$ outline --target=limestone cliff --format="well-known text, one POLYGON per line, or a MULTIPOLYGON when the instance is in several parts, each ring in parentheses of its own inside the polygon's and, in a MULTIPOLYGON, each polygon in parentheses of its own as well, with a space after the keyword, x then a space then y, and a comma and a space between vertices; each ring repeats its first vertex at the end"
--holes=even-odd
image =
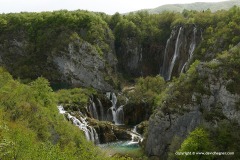
MULTIPOLYGON (((65 84, 71 86, 78 86, 91 87, 103 91, 109 91, 114 89, 115 85, 112 79, 116 73, 116 67, 117 61, 114 50, 112 47, 113 40, 110 39, 108 50, 104 52, 95 44, 93 44, 83 39, 81 33, 77 33, 72 31, 62 32, 55 37, 57 39, 52 39, 51 44, 41 41, 41 44, 37 44, 29 40, 29 36, 25 30, 20 31, 15 31, 11 34, 5 33, 0 36, 1 41, 0 44, 0 63, 16 77, 33 79, 42 76, 48 79, 53 84, 65 84)), ((108 30, 107 32, 112 32, 108 30)))
MULTIPOLYGON (((227 76, 225 75, 228 71, 230 67, 224 62, 226 58, 218 60, 215 59, 209 62, 202 62, 196 67, 195 76, 196 83, 190 83, 189 79, 193 79, 194 75, 187 73, 183 79, 186 89, 189 83, 191 89, 188 91, 185 89, 183 90, 191 93, 175 97, 175 94, 170 95, 171 98, 166 100, 162 105, 150 118, 149 123, 148 136, 145 149, 147 154, 150 156, 155 156, 167 159, 171 144, 178 138, 178 142, 175 147, 175 150, 179 148, 182 141, 187 137, 188 133, 192 131, 197 127, 201 125, 217 128, 219 122, 226 120, 232 123, 236 122, 240 125, 240 117, 239 104, 240 96, 238 90, 231 91, 229 86, 233 81, 231 76, 227 76), (176 100, 179 104, 175 106, 176 100)), ((168 93, 173 93, 173 90, 177 90, 181 92, 179 88, 177 89, 172 86, 168 93)), ((234 65, 232 69, 236 71, 238 65, 234 65)), ((240 53, 236 52, 237 56, 240 53)))

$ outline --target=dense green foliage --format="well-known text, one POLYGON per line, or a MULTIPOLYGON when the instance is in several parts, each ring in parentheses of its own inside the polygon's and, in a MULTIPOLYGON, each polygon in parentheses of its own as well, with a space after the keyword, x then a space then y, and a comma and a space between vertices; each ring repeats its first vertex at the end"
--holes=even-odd
POLYGON ((130 101, 133 102, 137 103, 141 102, 148 103, 152 105, 156 104, 155 103, 155 99, 157 95, 163 92, 166 86, 165 87, 165 82, 163 78, 159 76, 155 76, 157 77, 149 77, 141 78, 137 79, 137 81, 135 85, 135 87, 133 91, 128 93, 128 97, 130 97, 130 101))
MULTIPOLYGON (((8 69, 15 77, 37 79, 27 84, 23 84, 16 80, 1 67, 0 72, 0 159, 106 159, 103 154, 90 143, 86 141, 81 131, 63 119, 65 118, 57 112, 57 104, 64 104, 68 110, 77 110, 85 108, 91 95, 97 93, 92 90, 80 88, 65 90, 60 90, 55 94, 49 86, 49 82, 40 76, 47 77, 51 75, 53 79, 59 75, 55 70, 54 65, 46 70, 45 67, 48 63, 52 63, 49 59, 57 54, 65 54, 60 51, 71 42, 84 40, 95 47, 102 59, 114 46, 119 57, 122 52, 122 48, 126 47, 128 41, 132 41, 135 46, 140 45, 143 49, 144 61, 152 64, 150 53, 159 54, 158 50, 163 50, 172 29, 181 26, 190 26, 195 25, 202 31, 202 41, 196 50, 191 64, 187 72, 169 82, 165 82, 161 76, 148 76, 137 79, 134 88, 127 93, 131 102, 136 104, 145 103, 160 109, 165 114, 183 114, 193 106, 202 104, 201 96, 210 95, 208 85, 209 76, 214 76, 227 82, 226 86, 227 90, 234 94, 240 94, 240 47, 236 46, 240 41, 240 8, 235 6, 228 11, 221 10, 214 13, 209 10, 202 12, 185 10, 181 13, 164 12, 160 14, 150 14, 146 12, 131 13, 127 15, 116 14, 111 16, 100 13, 93 13, 85 11, 75 11, 71 12, 65 11, 34 13, 0 14, 0 40, 4 42, 2 46, 14 50, 19 48, 12 48, 6 39, 17 37, 23 41, 27 41, 27 47, 24 48, 29 55, 22 56, 20 50, 18 55, 3 52, 7 55, 3 61, 9 62, 8 69), (200 75, 199 70, 203 68, 207 70, 208 75, 200 75), (18 58, 17 62, 11 60, 18 58)), ((225 117, 215 110, 210 112, 201 108, 202 113, 207 122, 216 121, 220 123, 216 128, 195 129, 183 143, 179 151, 198 151, 202 147, 202 151, 208 151, 212 147, 218 151, 224 150, 237 152, 239 148, 239 126, 234 123, 233 128, 229 127, 233 122, 221 122, 225 117)), ((240 101, 235 106, 239 107, 240 101)), ((193 157, 185 157, 190 159, 193 157)))
POLYGON ((60 74, 56 71, 56 67, 52 61, 52 57, 57 55, 64 56, 66 48, 70 42, 81 41, 85 41, 91 44, 93 48, 95 48, 100 56, 104 56, 104 54, 109 52, 111 45, 111 41, 113 41, 113 36, 107 24, 101 18, 101 17, 94 13, 85 11, 76 11, 70 12, 63 10, 62 11, 37 13, 1 14, 0 17, 0 40, 4 41, 3 52, 6 56, 4 60, 10 60, 17 58, 12 54, 15 52, 20 54, 17 55, 18 61, 14 63, 8 63, 6 68, 16 77, 35 79, 40 76, 47 77, 51 74, 51 79, 56 79, 60 74), (12 42, 11 39, 20 42, 21 46, 21 49, 12 46, 12 42), (12 52, 7 52, 5 51, 12 47, 12 52), (50 69, 43 69, 48 67, 50 69))
MULTIPOLYGON (((35 79, 40 76, 46 77, 52 82, 57 82, 61 76, 56 67, 52 59, 55 56, 69 56, 64 54, 70 42, 75 43, 76 41, 80 42, 84 41, 89 43, 95 49, 102 58, 108 59, 107 54, 115 49, 117 54, 119 65, 125 65, 124 59, 121 59, 121 55, 126 52, 125 48, 130 44, 133 48, 141 45, 143 56, 143 64, 150 64, 158 66, 160 62, 154 59, 164 48, 169 37, 172 29, 181 26, 189 26, 196 25, 202 32, 203 39, 200 45, 196 50, 194 56, 194 60, 198 59, 203 60, 209 60, 213 58, 215 54, 221 51, 226 50, 235 45, 240 41, 239 36, 240 29, 238 24, 240 23, 239 16, 239 7, 234 7, 227 11, 223 10, 213 13, 209 10, 201 12, 185 10, 181 13, 165 12, 158 14, 150 14, 145 11, 123 15, 117 13, 111 16, 101 13, 96 13, 78 10, 69 12, 64 10, 52 12, 34 13, 0 14, 0 39, 3 43, 2 48, 4 56, 2 60, 10 62, 5 66, 14 77, 35 79), (13 47, 12 43, 22 42, 13 47), (18 61, 13 61, 16 57, 18 61)), ((145 72, 150 72, 146 75, 156 75, 160 68, 145 67, 145 72)), ((109 82, 114 79, 110 68, 104 78, 109 82)), ((122 72, 129 72, 126 70, 119 70, 122 72)))
POLYGON ((188 135, 188 136, 181 145, 181 148, 176 151, 180 153, 177 156, 174 154, 179 159, 193 160, 198 159, 215 159, 222 160, 233 159, 239 157, 239 151, 238 153, 239 147, 238 143, 240 140, 240 129, 238 124, 230 122, 230 121, 225 120, 221 122, 220 122, 218 127, 217 128, 211 127, 205 127, 205 129, 201 128, 197 128, 188 135), (234 151, 234 157, 229 155, 207 155, 207 151, 208 152, 229 152, 233 153, 234 151), (184 152, 192 152, 187 154, 190 154, 188 155, 181 155, 181 153, 184 154, 184 152), (200 154, 196 154, 201 152, 206 154, 206 155, 200 154))
POLYGON ((95 94, 93 93, 97 94, 95 93, 97 92, 92 89, 85 89, 79 88, 75 88, 73 89, 64 89, 57 91, 57 93, 58 103, 64 105, 65 109, 68 109, 72 110, 77 111, 86 107, 88 103, 90 95, 95 94))
MULTIPOLYGON (((57 106, 57 100, 55 95, 52 91, 47 80, 41 77, 27 85, 21 83, 12 79, 11 75, 1 68, 0 69, 0 159, 6 160, 17 159, 44 159, 48 160, 59 159, 65 160, 66 159, 78 159, 87 160, 87 159, 100 160, 109 159, 103 155, 98 148, 94 147, 92 143, 86 141, 83 133, 77 128, 64 119, 64 116, 58 113, 57 106)), ((75 89, 70 92, 81 92, 81 89, 75 89)), ((126 159, 118 157, 117 159, 126 159)), ((64 92, 63 90, 58 92, 64 92)))
POLYGON ((199 153, 204 153, 214 151, 214 147, 209 138, 209 136, 206 132, 206 131, 201 128, 198 128, 191 132, 187 139, 185 139, 181 146, 181 147, 177 152, 183 153, 184 152, 191 152, 190 155, 180 155, 178 158, 181 160, 190 160, 201 159, 208 160, 213 159, 213 157, 212 155, 208 155, 196 154, 199 153))

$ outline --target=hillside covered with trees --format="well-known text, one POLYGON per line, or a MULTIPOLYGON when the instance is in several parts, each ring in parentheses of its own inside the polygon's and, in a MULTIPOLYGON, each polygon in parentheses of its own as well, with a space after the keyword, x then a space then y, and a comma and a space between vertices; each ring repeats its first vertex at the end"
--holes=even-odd
POLYGON ((60 11, 35 13, 18 13, 0 14, 0 159, 105 159, 196 159, 196 156, 176 155, 175 152, 234 152, 234 155, 206 155, 197 157, 201 159, 239 159, 240 127, 240 87, 240 8, 235 6, 227 10, 221 10, 214 12, 210 10, 201 11, 185 10, 181 13, 165 11, 159 14, 151 14, 145 11, 122 15, 118 13, 111 16, 103 13, 97 13, 79 10, 75 11, 60 11), (129 141, 137 145, 140 149, 135 152, 107 153, 101 149, 100 145, 119 141, 129 141), (134 130, 128 129, 134 126, 134 130))

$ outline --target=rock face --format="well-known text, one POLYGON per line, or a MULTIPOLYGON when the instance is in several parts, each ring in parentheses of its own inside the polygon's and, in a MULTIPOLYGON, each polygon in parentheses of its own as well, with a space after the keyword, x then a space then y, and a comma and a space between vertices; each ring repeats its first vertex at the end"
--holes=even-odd
POLYGON ((143 121, 148 120, 151 114, 152 114, 151 109, 151 107, 147 104, 144 103, 136 104, 129 103, 124 106, 124 111, 125 115, 124 120, 126 125, 136 125, 143 121))
POLYGON ((77 86, 92 87, 102 91, 109 91, 116 87, 116 82, 113 80, 117 73, 122 73, 129 76, 130 78, 142 76, 155 75, 161 74, 168 81, 172 76, 176 76, 188 66, 188 61, 190 60, 194 50, 200 41, 201 33, 199 28, 192 26, 175 27, 172 32, 168 40, 162 40, 166 42, 149 41, 145 44, 135 37, 130 38, 126 37, 120 46, 114 46, 114 38, 110 29, 106 25, 103 34, 103 40, 96 39, 92 40, 87 39, 86 36, 88 29, 82 28, 78 31, 72 31, 60 29, 58 33, 52 33, 51 30, 43 29, 43 35, 37 37, 44 38, 39 40, 30 37, 27 31, 23 29, 15 30, 11 33, 3 32, 0 37, 0 61, 1 65, 7 68, 13 76, 25 79, 34 79, 40 76, 47 78, 53 84, 64 84, 72 86, 77 86), (54 36, 48 39, 49 34, 54 36), (119 70, 116 70, 117 66, 119 70))
POLYGON ((166 45, 162 43, 156 44, 156 42, 147 44, 140 43, 138 39, 134 38, 126 38, 124 42, 119 46, 116 49, 117 56, 119 61, 118 65, 121 71, 124 73, 134 77, 152 75, 156 75, 160 73, 166 80, 170 80, 172 76, 177 76, 184 71, 192 57, 195 49, 201 40, 201 29, 193 25, 188 25, 184 26, 176 26, 172 31, 169 37, 166 41, 166 45))
POLYGON ((113 142, 119 140, 131 140, 131 136, 129 132, 125 129, 121 129, 121 128, 117 126, 112 124, 112 123, 104 121, 101 121, 91 120, 89 118, 91 126, 93 126, 95 129, 97 131, 100 143, 104 143, 113 142))
POLYGON ((105 81, 105 76, 107 76, 105 71, 106 67, 105 65, 106 65, 105 59, 103 59, 94 47, 93 47, 87 42, 80 39, 74 41, 69 43, 68 46, 67 50, 65 52, 61 51, 61 54, 55 54, 59 56, 57 56, 53 58, 53 60, 62 75, 61 79, 62 79, 67 82, 76 86, 80 86, 91 87, 104 91, 112 90, 112 86, 105 81))
POLYGON ((183 115, 165 115, 162 113, 158 113, 152 116, 150 120, 149 121, 148 138, 146 144, 146 151, 149 157, 150 156, 157 156, 162 158, 160 159, 166 159, 168 154, 169 148, 168 148, 172 141, 175 135, 182 138, 180 139, 184 139, 190 131, 194 130, 200 123, 202 118, 201 113, 197 110, 189 112, 183 115))
MULTIPOLYGON (((240 99, 240 95, 236 94, 233 94, 227 90, 227 85, 233 80, 229 79, 220 78, 225 76, 223 76, 220 68, 216 71, 214 71, 206 67, 204 63, 202 63, 198 66, 197 70, 201 78, 206 78, 206 74, 207 76, 207 83, 205 84, 205 88, 208 89, 210 94, 206 94, 202 95, 202 99, 200 105, 201 108, 205 109, 205 111, 210 113, 212 112, 219 111, 222 113, 223 119, 224 117, 226 118, 233 121, 237 121, 239 125, 240 123, 240 112, 237 107, 240 99)), ((212 59, 212 63, 220 63, 217 61, 212 59)), ((217 117, 212 117, 213 120, 215 120, 219 117, 215 116, 217 117)), ((198 94, 193 94, 196 95, 198 94)))
POLYGON ((142 69, 142 47, 141 45, 136 38, 129 38, 125 40, 124 44, 118 48, 117 49, 117 55, 119 62, 118 67, 119 65, 120 70, 125 73, 128 74, 135 76, 137 76, 141 75, 142 69))
POLYGON ((167 159, 170 145, 174 140, 174 136, 179 138, 179 146, 175 148, 179 148, 181 144, 188 134, 190 132, 200 125, 204 124, 208 126, 217 127, 219 121, 226 119, 233 122, 234 120, 240 124, 240 112, 237 107, 237 103, 239 103, 240 97, 238 94, 233 94, 229 92, 226 88, 227 84, 232 80, 223 79, 221 73, 221 67, 217 71, 211 69, 207 67, 205 63, 201 63, 197 68, 197 72, 200 79, 204 79, 204 89, 208 92, 202 93, 192 92, 192 98, 189 104, 185 104, 191 109, 182 114, 176 113, 165 113, 160 109, 152 115, 149 121, 148 134, 145 149, 146 153, 150 156, 156 156, 162 159, 167 159), (200 99, 200 102, 197 102, 197 99, 200 99))
POLYGON ((201 30, 194 26, 179 26, 181 27, 176 27, 173 29, 169 38, 167 41, 164 53, 161 59, 160 68, 160 73, 165 79, 166 80, 170 80, 172 76, 177 76, 182 72, 183 72, 186 66, 191 59, 193 55, 193 53, 195 49, 201 40, 201 30))
MULTIPOLYGON (((92 87, 98 90, 105 91, 113 90, 114 83, 111 77, 114 76, 117 62, 116 56, 112 45, 113 41, 110 39, 108 51, 103 53, 97 49, 96 44, 91 44, 87 41, 83 40, 77 33, 71 32, 62 32, 54 41, 45 48, 37 48, 38 46, 31 41, 30 42, 25 30, 20 33, 16 33, 6 38, 7 33, 2 35, 0 39, 6 39, 0 42, 0 63, 8 69, 14 76, 26 79, 27 78, 33 79, 42 76, 50 80, 51 83, 64 83, 73 86, 77 86, 92 87)), ((44 41, 42 45, 47 45, 44 41)))

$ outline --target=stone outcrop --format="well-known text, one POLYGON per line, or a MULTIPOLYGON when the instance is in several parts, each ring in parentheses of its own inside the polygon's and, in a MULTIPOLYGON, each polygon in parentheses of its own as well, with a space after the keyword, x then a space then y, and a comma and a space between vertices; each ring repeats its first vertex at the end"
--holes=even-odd
POLYGON ((104 91, 112 90, 112 86, 108 83, 105 81, 106 71, 106 64, 105 59, 102 58, 98 52, 92 45, 87 42, 80 39, 74 41, 69 43, 67 48, 66 51, 61 51, 61 54, 56 54, 57 56, 53 58, 54 63, 56 64, 59 69, 60 73, 62 73, 62 75, 61 79, 72 84, 76 86, 80 86, 91 87, 104 91))
POLYGON ((160 73, 165 79, 166 80, 170 80, 172 76, 179 76, 180 73, 184 71, 185 67, 187 67, 188 63, 191 59, 193 55, 193 53, 195 49, 201 40, 201 30, 195 26, 193 25, 191 26, 181 26, 175 27, 172 31, 170 36, 166 44, 164 53, 161 58, 160 65, 160 73))
MULTIPOLYGON (((232 79, 224 79, 220 68, 213 70, 207 67, 207 63, 200 63, 197 68, 198 78, 204 80, 203 86, 206 93, 192 92, 192 98, 189 104, 186 104, 190 110, 186 111, 182 114, 176 112, 172 113, 169 112, 165 113, 159 108, 151 117, 149 121, 148 134, 146 143, 145 148, 146 153, 150 156, 156 156, 161 158, 159 159, 167 159, 170 145, 174 140, 175 137, 178 137, 179 145, 176 149, 180 147, 180 145, 189 133, 190 132, 200 125, 205 124, 203 125, 214 127, 218 127, 218 122, 224 120, 228 120, 240 124, 240 112, 237 107, 237 103, 239 103, 240 97, 238 94, 234 94, 228 91, 226 86, 232 79)), ((215 60, 211 63, 220 63, 215 60)))
POLYGON ((123 44, 119 47, 118 46, 116 51, 119 62, 119 64, 118 65, 120 70, 125 73, 133 76, 137 76, 141 75, 142 69, 142 47, 140 43, 138 42, 139 40, 135 38, 127 38, 123 44))
POLYGON ((173 138, 176 136, 181 137, 182 140, 185 139, 189 132, 195 129, 201 122, 202 117, 200 112, 197 110, 189 112, 183 115, 173 114, 175 115, 164 115, 163 113, 159 112, 153 115, 149 121, 148 133, 148 137, 145 148, 148 155, 149 156, 157 156, 162 158, 160 159, 166 159, 169 150, 169 146, 172 142, 173 138))
POLYGON ((112 142, 120 140, 131 140, 131 136, 127 130, 119 127, 115 125, 110 122, 104 121, 99 121, 91 119, 89 119, 90 123, 90 125, 94 127, 98 134, 99 139, 100 143, 105 143, 112 142))
POLYGON ((47 78, 52 84, 65 84, 71 86, 77 86, 92 87, 98 90, 105 91, 109 91, 113 89, 115 84, 112 79, 116 72, 116 67, 117 61, 113 46, 112 47, 113 40, 109 39, 109 48, 103 53, 98 49, 97 44, 93 44, 83 39, 77 33, 68 31, 60 33, 52 43, 47 45, 47 42, 38 42, 46 48, 38 48, 39 46, 31 41, 26 33, 23 29, 20 33, 14 33, 10 34, 8 33, 0 35, 0 38, 5 40, 0 42, 0 63, 15 77, 34 79, 40 76, 47 78))
POLYGON ((124 106, 124 110, 125 116, 124 118, 125 124, 130 125, 136 125, 143 121, 148 120, 151 114, 152 114, 151 110, 151 106, 150 108, 149 104, 145 103, 136 104, 132 103, 128 103, 124 106))

